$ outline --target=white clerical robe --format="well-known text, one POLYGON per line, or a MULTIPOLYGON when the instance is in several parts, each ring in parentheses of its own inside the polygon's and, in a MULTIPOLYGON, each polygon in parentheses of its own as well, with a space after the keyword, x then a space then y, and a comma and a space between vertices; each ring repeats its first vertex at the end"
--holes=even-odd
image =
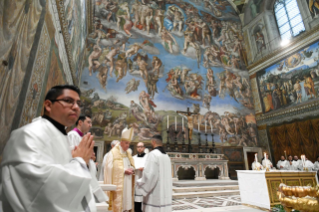
MULTIPOLYGON (((128 211, 132 209, 133 208, 132 201, 132 175, 128 175, 124 174, 124 178, 123 195, 123 211, 128 211)), ((104 173, 107 177, 108 180, 107 181, 108 184, 112 184, 112 179, 113 171, 112 173, 113 165, 113 154, 110 152, 107 157, 106 167, 105 168, 104 173)), ((124 157, 123 159, 124 171, 126 170, 124 169, 132 168, 129 160, 128 157, 124 157)), ((114 148, 117 146, 119 146, 121 154, 124 155, 128 154, 126 150, 125 152, 120 145, 120 143, 118 143, 114 148)))
MULTIPOLYGON (((308 171, 312 171, 314 167, 314 165, 311 161, 307 160, 305 162, 305 168, 309 169, 308 170, 308 171)), ((303 171, 303 166, 302 169, 303 171)))
POLYGON ((267 168, 267 165, 269 169, 273 168, 273 166, 272 162, 268 159, 263 159, 262 164, 264 168, 267 168))
POLYGON ((281 161, 283 160, 279 160, 277 163, 277 168, 281 170, 289 170, 289 165, 288 167, 289 163, 287 160, 281 161), (282 165, 282 169, 281 167, 282 165))
POLYGON ((315 171, 319 171, 319 162, 317 160, 314 164, 314 166, 313 170, 315 171))
MULTIPOLYGON (((96 174, 96 166, 93 160, 91 159, 90 158, 89 164, 89 168, 92 179, 90 185, 95 197, 98 202, 105 202, 109 200, 105 193, 104 192, 101 188, 97 180, 96 174)), ((73 130, 68 133, 68 141, 70 148, 71 152, 75 147, 76 146, 78 146, 82 140, 82 138, 79 134, 79 133, 73 130)))
POLYGON ((303 169, 301 160, 296 160, 298 161, 293 160, 292 163, 293 170, 302 170, 303 169))
POLYGON ((88 206, 91 212, 96 211, 96 208, 93 195, 89 185, 91 180, 91 176, 83 159, 78 157, 73 159, 69 148, 67 136, 61 132, 47 119, 41 117, 34 119, 32 123, 13 131, 3 152, 3 157, 1 165, 2 171, 2 193, 1 198, 4 212, 23 212, 27 211, 34 212, 42 212, 46 211, 51 212, 80 212, 86 210, 88 206))
POLYGON ((137 181, 137 185, 142 193, 144 197, 143 204, 143 212, 172 212, 172 182, 171 163, 170 159, 168 155, 163 153, 159 149, 155 149, 148 154, 144 169, 142 178, 137 181))
MULTIPOLYGON (((146 159, 147 158, 147 154, 146 154, 142 157, 138 157, 138 155, 133 156, 134 161, 135 165, 135 182, 142 177, 143 173, 144 172, 137 169, 140 168, 144 168, 146 159)), ((138 187, 137 185, 135 188, 134 202, 143 202, 143 194, 138 187)))
POLYGON ((287 166, 287 170, 294 170, 293 161, 288 161, 287 166), (291 163, 291 164, 290 165, 290 163, 291 163))
POLYGON ((258 161, 257 164, 255 160, 252 164, 252 170, 256 170, 258 167, 261 171, 263 168, 262 166, 258 161))
POLYGON ((103 161, 101 167, 100 173, 98 179, 100 181, 104 181, 104 174, 105 166, 108 154, 109 153, 106 153, 103 158, 103 161))

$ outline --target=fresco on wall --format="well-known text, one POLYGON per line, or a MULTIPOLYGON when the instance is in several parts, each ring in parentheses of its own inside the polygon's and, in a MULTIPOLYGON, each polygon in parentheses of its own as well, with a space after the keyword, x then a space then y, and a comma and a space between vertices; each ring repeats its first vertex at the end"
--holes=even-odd
POLYGON ((86 0, 64 0, 65 12, 65 16, 68 28, 69 36, 69 40, 71 47, 71 57, 73 60, 74 66, 76 71, 75 75, 78 80, 81 75, 82 69, 82 59, 84 56, 85 44, 85 40, 87 36, 87 32, 86 9, 86 0))
POLYGON ((206 130, 213 128, 214 138, 217 145, 242 146, 254 146, 258 145, 256 138, 256 124, 248 73, 246 69, 247 56, 242 34, 240 20, 228 2, 224 0, 212 1, 169 1, 116 1, 96 0, 94 21, 95 30, 88 38, 86 66, 83 71, 80 85, 83 92, 82 98, 83 104, 82 112, 92 116, 93 126, 92 131, 97 138, 108 140, 118 139, 122 130, 126 126, 133 127, 135 131, 134 141, 148 141, 154 134, 162 134, 165 138, 167 129, 169 129, 169 135, 174 137, 174 130, 176 130, 178 139, 187 139, 188 135, 181 132, 187 128, 186 113, 176 113, 176 111, 186 111, 188 106, 193 113, 190 124, 194 126, 194 130, 192 143, 197 143, 198 131, 204 134, 206 121, 206 130))
POLYGON ((297 105, 315 99, 317 99, 319 84, 319 42, 317 42, 306 48, 301 50, 258 73, 258 81, 260 94, 264 112, 268 112, 283 108, 297 105))
POLYGON ((256 43, 257 51, 258 53, 262 53, 263 50, 267 50, 266 49, 265 39, 263 31, 264 27, 262 24, 259 24, 255 26, 253 32, 254 38, 256 43))
POLYGON ((262 10, 264 3, 267 0, 250 0, 247 4, 245 11, 245 16, 244 21, 245 19, 245 24, 247 24, 251 21, 258 15, 262 12, 262 10))
POLYGON ((319 16, 319 1, 317 0, 305 0, 307 1, 309 10, 311 14, 312 18, 318 18, 319 16))

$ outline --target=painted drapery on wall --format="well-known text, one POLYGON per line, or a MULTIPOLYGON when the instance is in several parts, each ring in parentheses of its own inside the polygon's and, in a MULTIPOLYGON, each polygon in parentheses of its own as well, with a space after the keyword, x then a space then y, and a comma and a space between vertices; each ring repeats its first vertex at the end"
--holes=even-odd
POLYGON ((78 82, 81 75, 82 69, 82 60, 85 48, 85 40, 87 36, 87 30, 86 7, 86 0, 64 0, 65 12, 65 16, 68 26, 69 40, 71 47, 71 54, 72 62, 74 66, 75 70, 75 76, 78 82))
MULTIPOLYGON (((10 135, 10 131, 13 119, 18 103, 19 95, 21 91, 24 78, 25 75, 31 49, 33 45, 38 24, 42 8, 41 1, 39 0, 30 1, 26 0, 18 0, 14 1, 10 0, 4 0, 0 2, 0 58, 1 62, 0 69, 0 128, 0 143, 3 145, 10 135)), ((2 145, 1 152, 2 152, 3 147, 2 145)))
POLYGON ((287 107, 293 106, 316 99, 318 95, 319 71, 319 42, 317 42, 299 51, 258 73, 258 78, 259 90, 264 113, 287 107))
MULTIPOLYGON (((177 120, 176 129, 179 141, 183 138, 182 129, 187 130, 187 117, 185 113, 176 114, 176 111, 184 111, 189 107, 193 113, 188 126, 193 125, 194 130, 192 143, 197 143, 198 131, 204 134, 206 121, 207 134, 213 129, 215 142, 219 145, 232 146, 258 146, 255 120, 250 86, 246 65, 247 57, 239 18, 226 0, 212 1, 149 1, 145 0, 137 1, 111 1, 95 0, 95 31, 88 36, 87 55, 86 65, 83 71, 80 85, 83 92, 82 100, 84 104, 82 109, 83 113, 92 115, 93 125, 92 132, 99 138, 105 140, 118 139, 123 127, 128 126, 135 128, 134 141, 147 141, 155 134, 165 135, 168 127, 170 131, 169 135, 174 136, 175 124, 175 115, 177 120)), ((184 139, 188 137, 186 132, 184 139)))

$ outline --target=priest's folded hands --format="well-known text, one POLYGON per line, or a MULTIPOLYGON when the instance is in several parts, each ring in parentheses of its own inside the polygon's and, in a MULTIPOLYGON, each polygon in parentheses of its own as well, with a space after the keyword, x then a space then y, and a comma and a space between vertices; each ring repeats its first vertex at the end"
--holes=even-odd
POLYGON ((79 157, 83 158, 84 162, 85 160, 86 164, 88 164, 94 152, 93 153, 94 143, 95 143, 93 139, 95 137, 89 133, 85 135, 79 145, 80 146, 75 146, 74 150, 72 152, 72 157, 74 158, 79 157))

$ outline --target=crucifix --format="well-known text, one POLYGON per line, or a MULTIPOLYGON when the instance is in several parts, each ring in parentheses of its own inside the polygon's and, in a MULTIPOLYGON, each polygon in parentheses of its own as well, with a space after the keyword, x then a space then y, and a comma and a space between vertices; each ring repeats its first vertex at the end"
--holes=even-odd
MULTIPOLYGON (((195 113, 190 112, 189 107, 187 107, 187 111, 175 111, 179 114, 184 115, 187 117, 188 131, 188 139, 189 143, 188 152, 190 152, 190 147, 192 138, 193 130, 193 115, 195 115, 195 113)), ((182 130, 183 131, 184 131, 183 127, 182 130)))

